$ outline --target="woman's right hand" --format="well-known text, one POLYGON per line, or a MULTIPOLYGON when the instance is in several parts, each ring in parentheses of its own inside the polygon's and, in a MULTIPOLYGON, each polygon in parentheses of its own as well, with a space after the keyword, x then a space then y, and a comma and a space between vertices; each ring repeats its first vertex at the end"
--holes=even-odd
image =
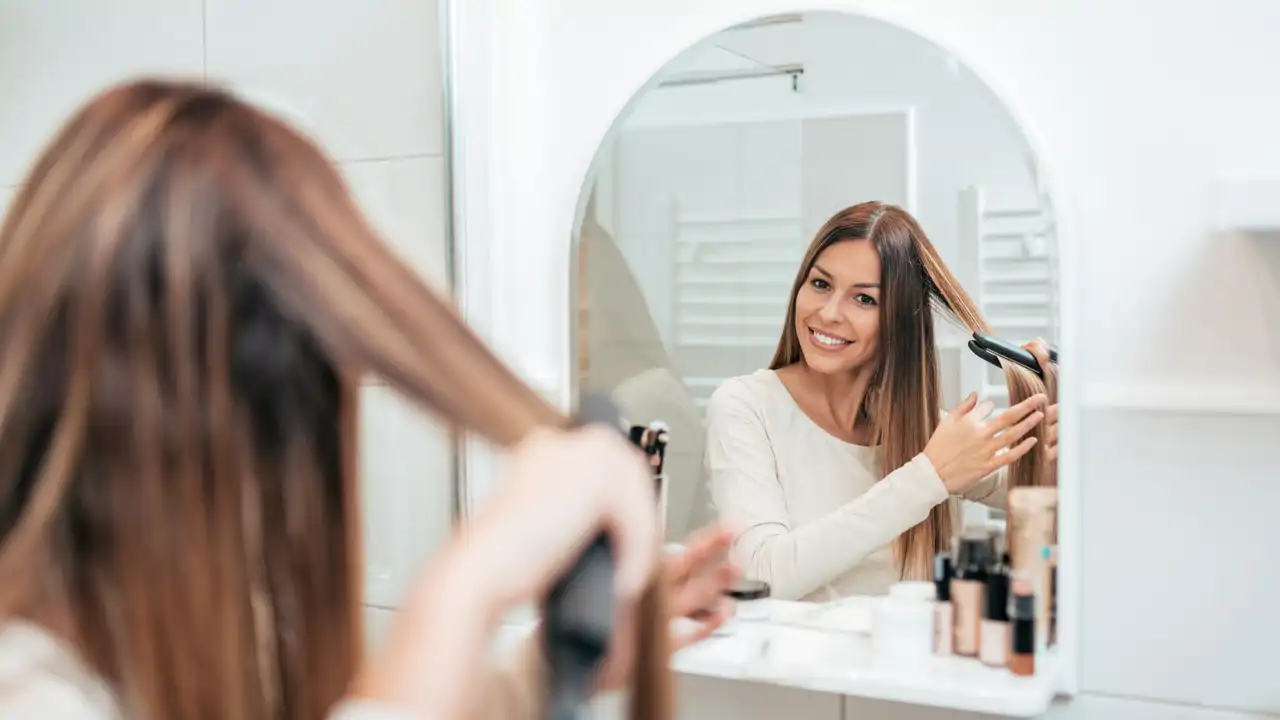
POLYGON ((600 426, 571 431, 537 430, 518 444, 504 460, 504 475, 494 493, 468 525, 462 540, 464 553, 472 563, 482 564, 491 589, 498 601, 510 604, 541 598, 599 532, 606 532, 611 540, 615 565, 615 586, 622 603, 637 598, 653 575, 659 550, 655 488, 651 472, 638 449, 616 430, 600 426))
POLYGON ((412 586, 390 630, 385 648, 360 671, 351 689, 351 698, 375 701, 425 717, 474 717, 479 707, 502 702, 502 695, 489 684, 492 673, 486 670, 494 627, 503 612, 515 604, 542 598, 598 533, 607 532, 612 542, 619 604, 624 608, 636 602, 655 569, 658 556, 656 497, 651 472, 637 449, 612 428, 594 427, 572 431, 538 430, 528 436, 505 456, 503 476, 487 502, 412 586))
POLYGON ((1037 441, 1034 437, 1025 437, 1044 417, 1043 410, 1047 403, 1047 396, 1043 394, 1034 395, 1006 410, 990 421, 985 420, 995 406, 988 401, 978 402, 976 393, 969 396, 944 418, 931 437, 924 450, 950 494, 957 494, 996 471, 1010 464, 1027 453, 1037 441))

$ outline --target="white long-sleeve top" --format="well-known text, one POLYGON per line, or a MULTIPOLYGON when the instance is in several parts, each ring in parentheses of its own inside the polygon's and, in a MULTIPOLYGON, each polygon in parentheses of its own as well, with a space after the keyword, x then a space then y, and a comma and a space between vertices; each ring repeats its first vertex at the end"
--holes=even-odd
MULTIPOLYGON (((900 578, 891 543, 905 531, 924 520, 933 508, 951 498, 929 459, 922 454, 884 477, 879 448, 854 445, 828 434, 801 410, 774 371, 764 370, 725 381, 711 397, 707 410, 706 466, 714 505, 719 515, 739 529, 732 553, 746 577, 769 582, 774 598, 822 601, 855 594, 881 594, 900 578)), ((996 473, 966 491, 965 498, 1003 507, 1003 473, 996 473)))
MULTIPOLYGON (((0 720, 43 718, 62 720, 129 720, 122 714, 113 690, 81 661, 70 647, 41 627, 24 621, 0 622, 0 720)), ((474 720, 532 720, 541 716, 544 706, 544 670, 535 645, 530 641, 515 648, 492 665, 479 695, 482 699, 474 720)), ((339 703, 328 715, 328 720, 409 720, 418 716, 401 709, 367 701, 349 700, 339 703)))

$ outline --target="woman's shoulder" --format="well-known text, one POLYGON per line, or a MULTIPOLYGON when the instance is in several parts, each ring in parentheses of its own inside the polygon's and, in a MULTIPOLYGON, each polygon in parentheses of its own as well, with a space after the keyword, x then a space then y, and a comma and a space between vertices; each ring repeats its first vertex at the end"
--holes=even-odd
POLYGON ((706 414, 708 422, 733 418, 751 418, 762 421, 765 417, 774 414, 789 396, 774 370, 762 369, 749 374, 727 378, 720 383, 709 399, 706 414))
POLYGON ((121 717, 110 692, 105 685, 84 666, 72 652, 50 633, 30 623, 14 621, 0 622, 0 717, 55 717, 67 720, 116 720, 121 717))

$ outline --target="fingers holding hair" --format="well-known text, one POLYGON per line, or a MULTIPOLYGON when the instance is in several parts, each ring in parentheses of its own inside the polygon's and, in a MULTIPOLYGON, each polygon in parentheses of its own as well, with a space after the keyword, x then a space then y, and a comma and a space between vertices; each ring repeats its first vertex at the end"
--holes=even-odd
POLYGON ((959 403, 955 407, 948 417, 962 418, 972 411, 978 403, 978 394, 973 392, 959 403))
POLYGON ((1003 412, 988 425, 992 436, 1005 431, 1021 422, 1030 415, 1034 413, 1040 413, 1036 423, 1043 419, 1044 414, 1041 410, 1047 405, 1048 397, 1043 393, 1037 393, 1014 405, 1003 412))
POLYGON ((1010 448, 1003 452, 999 452, 994 455, 992 463, 989 469, 989 473, 1000 469, 1006 467, 1026 455, 1038 443, 1037 438, 1033 437, 1028 437, 1015 446, 1010 448))

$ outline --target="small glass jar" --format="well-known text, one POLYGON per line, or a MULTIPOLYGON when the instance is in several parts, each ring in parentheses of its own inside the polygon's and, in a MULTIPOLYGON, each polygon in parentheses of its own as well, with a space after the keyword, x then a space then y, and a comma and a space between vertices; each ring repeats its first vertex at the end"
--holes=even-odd
POLYGON ((724 591, 724 595, 735 601, 735 614, 712 634, 716 636, 725 636, 734 634, 745 624, 763 623, 770 619, 771 615, 768 601, 771 593, 770 585, 764 581, 744 580, 739 581, 724 591))
POLYGON ((770 615, 767 601, 763 603, 758 601, 769 599, 771 592, 769 584, 763 581, 749 580, 740 580, 726 590, 725 594, 736 602, 736 618, 747 621, 755 621, 768 620, 770 615))

